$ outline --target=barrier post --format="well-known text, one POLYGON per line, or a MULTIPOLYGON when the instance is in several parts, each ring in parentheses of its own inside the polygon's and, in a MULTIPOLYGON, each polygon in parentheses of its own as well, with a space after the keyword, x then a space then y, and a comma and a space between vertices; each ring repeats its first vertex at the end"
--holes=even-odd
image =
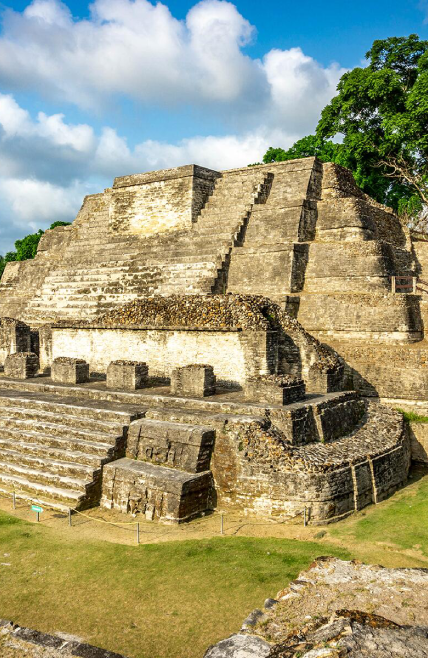
POLYGON ((16 496, 15 492, 13 492, 12 497, 13 508, 15 511, 16 507, 16 496))
POLYGON ((71 508, 69 508, 68 511, 68 524, 70 528, 72 525, 72 517, 71 508))
POLYGON ((140 525, 138 521, 137 524, 137 529, 136 527, 137 533, 137 545, 141 544, 140 543, 140 525))
POLYGON ((306 505, 304 508, 304 513, 303 517, 304 523, 304 527, 306 527, 307 523, 306 509, 306 505))
POLYGON ((413 289, 413 294, 416 294, 417 292, 417 277, 412 277, 413 289))
POLYGON ((392 293, 395 294, 396 292, 396 278, 395 276, 391 276, 391 281, 392 293))
POLYGON ((220 534, 223 535, 224 533, 224 514, 222 511, 220 515, 221 520, 221 524, 220 534))

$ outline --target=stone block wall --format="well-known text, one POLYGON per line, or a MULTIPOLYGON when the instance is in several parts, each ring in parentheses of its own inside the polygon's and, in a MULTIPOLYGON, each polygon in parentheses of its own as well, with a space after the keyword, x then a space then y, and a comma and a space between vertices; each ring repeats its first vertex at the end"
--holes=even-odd
POLYGON ((211 455, 214 445, 214 431, 208 428, 195 425, 157 421, 148 418, 132 423, 128 432, 127 457, 159 465, 167 466, 192 473, 209 471, 211 455))
MULTIPOLYGON (((84 359, 89 362, 91 372, 106 372, 109 363, 119 358, 134 360, 142 360, 148 364, 152 376, 170 379, 173 368, 203 361, 213 366, 219 384, 226 386, 241 386, 249 376, 269 373, 276 356, 274 335, 267 332, 222 331, 137 329, 133 330, 120 328, 60 328, 52 327, 52 359, 67 354, 72 357, 84 359)), ((42 346, 43 353, 48 351, 42 346)))
POLYGON ((213 190, 220 173, 194 165, 188 165, 183 167, 116 178, 114 182, 111 198, 109 227, 113 233, 117 232, 148 236, 173 230, 190 228, 213 190))
POLYGON ((134 460, 124 458, 104 466, 103 481, 103 489, 101 503, 102 507, 118 509, 123 512, 140 512, 149 520, 158 520, 165 523, 178 523, 191 520, 212 507, 211 497, 213 484, 212 477, 210 472, 191 474, 134 460))
POLYGON ((228 505, 249 513, 278 518, 302 516, 305 508, 309 522, 336 520, 372 502, 380 502, 404 484, 407 478, 410 461, 410 446, 400 415, 382 407, 376 406, 353 434, 327 444, 308 444, 291 448, 284 440, 255 424, 247 429, 232 425, 216 435, 216 447, 212 462, 212 468, 218 494, 219 505, 228 505))
POLYGON ((0 365, 4 365, 7 356, 16 352, 31 352, 31 328, 24 323, 11 318, 2 317, 4 318, 0 318, 0 365))
POLYGON ((344 340, 359 340, 363 339, 383 343, 408 343, 422 340, 423 330, 419 305, 419 297, 415 295, 392 295, 379 293, 355 294, 327 293, 319 295, 307 294, 301 295, 298 318, 305 328, 320 339, 328 343, 337 338, 344 340))

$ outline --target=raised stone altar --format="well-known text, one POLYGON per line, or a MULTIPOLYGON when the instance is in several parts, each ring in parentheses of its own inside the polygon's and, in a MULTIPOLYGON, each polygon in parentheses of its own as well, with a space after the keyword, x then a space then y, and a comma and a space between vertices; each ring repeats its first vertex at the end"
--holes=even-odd
POLYGON ((305 514, 309 522, 334 520, 388 496, 406 481, 411 454, 402 416, 378 401, 395 406, 428 406, 428 352, 424 338, 425 305, 419 294, 392 292, 391 277, 423 275, 423 250, 415 246, 392 211, 374 202, 356 187, 348 170, 309 158, 217 173, 195 165, 117 178, 111 188, 86 198, 73 225, 45 232, 34 260, 7 264, 0 285, 0 362, 6 369, 0 380, 0 488, 34 501, 62 508, 80 509, 96 504, 167 522, 186 521, 219 505, 237 507, 249 513, 285 518, 305 514))

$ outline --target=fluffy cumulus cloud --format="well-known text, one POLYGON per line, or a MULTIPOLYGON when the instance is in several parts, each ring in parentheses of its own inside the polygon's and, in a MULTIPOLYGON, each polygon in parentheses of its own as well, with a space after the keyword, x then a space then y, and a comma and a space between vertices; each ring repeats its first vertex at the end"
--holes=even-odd
POLYGON ((288 147, 298 138, 313 131, 321 110, 334 94, 338 80, 343 72, 337 65, 323 66, 297 48, 270 51, 260 59, 250 58, 243 49, 255 38, 255 29, 230 1, 204 0, 194 5, 182 22, 176 19, 164 3, 153 4, 147 0, 95 0, 88 19, 75 19, 67 6, 58 0, 34 0, 21 12, 5 10, 0 38, 0 91, 0 117, 0 221, 1 253, 10 237, 29 228, 47 225, 56 219, 72 219, 85 193, 97 191, 110 184, 113 176, 194 162, 217 169, 231 168, 259 160, 269 145, 288 147), (173 113, 175 108, 186 107, 213 117, 217 124, 216 136, 204 135, 177 136, 175 143, 147 140, 130 146, 114 125, 96 132, 90 124, 94 111, 100 118, 104 109, 124 99, 130 99, 138 109, 161 107, 173 113), (14 100, 19 92, 31 93, 60 106, 77 105, 88 117, 87 123, 73 126, 62 112, 32 114, 14 100), (219 137, 218 125, 224 130, 219 137))

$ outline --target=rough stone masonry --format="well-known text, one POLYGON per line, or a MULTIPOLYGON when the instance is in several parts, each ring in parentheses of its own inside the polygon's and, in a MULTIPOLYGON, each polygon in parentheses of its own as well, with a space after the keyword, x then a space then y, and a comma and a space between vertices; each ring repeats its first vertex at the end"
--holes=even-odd
MULTIPOLYGON (((238 507, 248 513, 286 518, 304 516, 312 523, 338 519, 367 504, 379 502, 405 483, 411 457, 409 437, 400 414, 377 403, 381 399, 394 406, 425 403, 428 391, 428 354, 424 338, 424 304, 420 295, 392 286, 392 278, 423 276, 423 250, 416 248, 393 212, 362 194, 346 169, 310 158, 219 172, 194 165, 118 178, 102 193, 86 197, 73 225, 45 232, 34 260, 8 264, 0 284, 0 364, 6 367, 0 382, 0 489, 15 489, 21 497, 66 509, 99 504, 167 522, 182 522, 222 504, 238 507), (40 358, 39 376, 28 378, 31 368, 10 368, 8 363, 31 363, 40 358)), ((412 434, 413 451, 419 455, 417 434, 412 434)))

